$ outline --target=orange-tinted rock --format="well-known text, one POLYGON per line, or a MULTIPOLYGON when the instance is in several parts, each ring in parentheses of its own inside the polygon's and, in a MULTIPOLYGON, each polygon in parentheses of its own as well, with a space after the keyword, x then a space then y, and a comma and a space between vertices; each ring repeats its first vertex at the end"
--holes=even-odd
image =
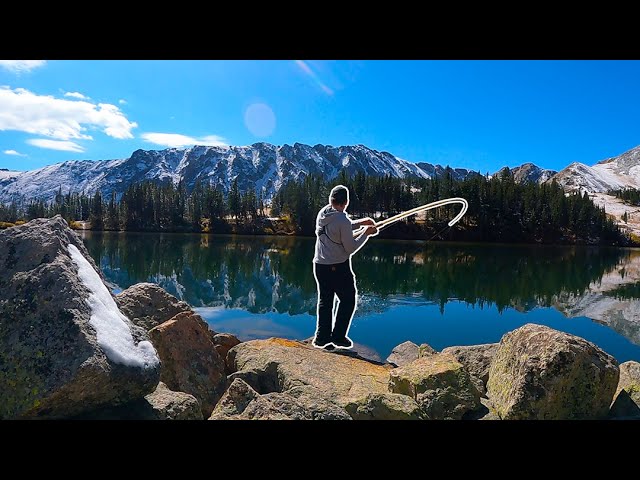
POLYGON ((203 416, 208 418, 217 402, 222 395, 226 384, 225 363, 216 350, 211 333, 206 323, 199 315, 191 312, 182 312, 162 324, 155 327, 149 331, 149 335, 162 363, 161 368, 161 381, 165 383, 169 389, 188 393, 194 396, 201 404, 203 416))

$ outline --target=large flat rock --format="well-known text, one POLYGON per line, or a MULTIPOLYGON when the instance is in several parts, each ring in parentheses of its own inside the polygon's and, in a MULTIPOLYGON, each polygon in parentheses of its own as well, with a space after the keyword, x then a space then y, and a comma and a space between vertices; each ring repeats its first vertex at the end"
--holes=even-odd
POLYGON ((227 358, 230 367, 233 372, 229 379, 241 378, 262 394, 285 391, 295 387, 308 385, 316 388, 325 394, 329 400, 342 407, 362 400, 372 393, 388 393, 389 368, 381 365, 344 355, 332 353, 306 345, 301 342, 275 338, 263 340, 255 340, 242 343, 230 349, 227 358))

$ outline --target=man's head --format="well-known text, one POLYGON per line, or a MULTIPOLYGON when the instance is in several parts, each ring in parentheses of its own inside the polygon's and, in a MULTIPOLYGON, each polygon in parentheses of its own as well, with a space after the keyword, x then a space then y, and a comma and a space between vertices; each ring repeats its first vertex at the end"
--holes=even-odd
POLYGON ((331 191, 329 198, 331 205, 335 208, 341 211, 347 208, 349 201, 349 191, 345 186, 341 185, 336 185, 331 191))

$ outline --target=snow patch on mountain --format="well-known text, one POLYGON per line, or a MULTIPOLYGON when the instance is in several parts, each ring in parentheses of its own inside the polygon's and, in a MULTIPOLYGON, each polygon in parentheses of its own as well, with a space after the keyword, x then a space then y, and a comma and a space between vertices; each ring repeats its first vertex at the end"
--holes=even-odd
MULTIPOLYGON (((268 202, 287 181, 300 180, 310 175, 320 175, 329 180, 334 179, 342 169, 350 176, 360 172, 376 176, 390 175, 397 178, 431 178, 444 175, 445 167, 425 163, 413 163, 398 158, 387 152, 380 152, 361 145, 336 147, 318 144, 314 146, 300 144, 276 146, 265 143, 257 143, 243 147, 223 146, 196 146, 185 149, 171 148, 158 151, 137 150, 127 159, 96 161, 69 161, 35 170, 0 176, 0 202, 40 199, 51 201, 60 189, 65 194, 69 192, 83 192, 92 196, 98 189, 106 199, 114 192, 118 197, 132 184, 146 180, 177 183, 183 181, 187 190, 193 189, 197 181, 209 183, 227 193, 235 179, 241 192, 254 189, 268 202)), ((454 179, 462 179, 478 173, 465 169, 451 169, 454 179)))
POLYGON ((18 171, 12 171, 5 169, 0 169, 0 181, 9 179, 14 178, 18 176, 24 172, 18 171))

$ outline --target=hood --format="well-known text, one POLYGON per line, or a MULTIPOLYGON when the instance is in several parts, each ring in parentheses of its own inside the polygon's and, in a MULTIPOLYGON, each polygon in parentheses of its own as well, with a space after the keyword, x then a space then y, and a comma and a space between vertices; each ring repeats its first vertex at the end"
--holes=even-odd
POLYGON ((341 212, 335 209, 330 205, 327 206, 321 210, 318 221, 318 226, 321 227, 325 226, 334 221, 335 219, 340 217, 340 215, 344 215, 344 212, 341 212))

